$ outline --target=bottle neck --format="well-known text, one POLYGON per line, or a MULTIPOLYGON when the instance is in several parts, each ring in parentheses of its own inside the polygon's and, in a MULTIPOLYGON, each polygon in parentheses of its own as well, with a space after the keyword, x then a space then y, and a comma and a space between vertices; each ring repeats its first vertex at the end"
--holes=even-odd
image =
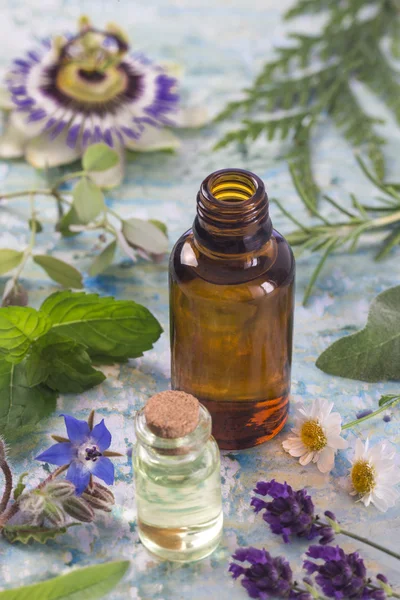
POLYGON ((224 169, 213 173, 204 180, 197 196, 197 214, 193 226, 193 231, 196 242, 212 252, 220 254, 237 255, 257 251, 270 239, 272 231, 272 225, 269 215, 269 202, 262 180, 251 172, 238 169, 224 169))

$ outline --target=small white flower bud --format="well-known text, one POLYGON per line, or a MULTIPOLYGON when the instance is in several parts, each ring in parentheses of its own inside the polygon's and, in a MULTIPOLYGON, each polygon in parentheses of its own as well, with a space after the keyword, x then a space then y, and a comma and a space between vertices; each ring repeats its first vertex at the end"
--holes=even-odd
POLYGON ((51 502, 46 502, 44 510, 44 516, 53 526, 59 527, 63 525, 65 521, 65 517, 63 512, 61 508, 57 505, 51 502))
POLYGON ((75 488, 74 484, 66 480, 62 480, 58 481, 55 481, 48 484, 45 486, 44 491, 47 496, 61 501, 62 500, 71 496, 75 494, 75 488))
POLYGON ((81 498, 75 496, 71 496, 65 500, 62 504, 65 511, 69 516, 82 522, 91 522, 95 519, 95 514, 92 508, 88 505, 86 501, 81 498))
POLYGON ((20 511, 26 515, 31 517, 37 519, 42 515, 45 505, 45 499, 43 495, 34 492, 30 492, 22 495, 19 501, 20 511))

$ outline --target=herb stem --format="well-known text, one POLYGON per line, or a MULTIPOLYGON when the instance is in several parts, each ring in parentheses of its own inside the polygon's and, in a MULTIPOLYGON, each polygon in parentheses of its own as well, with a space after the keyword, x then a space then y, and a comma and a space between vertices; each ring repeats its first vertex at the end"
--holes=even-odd
POLYGON ((9 465, 5 459, 0 463, 0 467, 3 472, 5 480, 5 486, 4 490, 3 495, 0 502, 0 515, 6 510, 9 500, 10 500, 13 484, 12 474, 9 465))
POLYGON ((75 172, 66 174, 57 180, 52 190, 53 194, 55 189, 56 191, 60 185, 65 182, 83 176, 87 175, 86 171, 83 170, 75 172))
POLYGON ((389 408, 387 407, 393 407, 397 405, 400 401, 400 395, 394 398, 373 412, 361 418, 352 421, 343 425, 342 430, 348 429, 361 423, 383 412, 389 408))
POLYGON ((362 542, 391 556, 399 560, 400 560, 400 554, 397 553, 378 544, 366 538, 340 528, 340 533, 358 541, 362 542))
POLYGON ((52 190, 50 189, 35 189, 33 190, 27 189, 25 190, 21 190, 14 192, 4 194, 0 194, 0 200, 7 199, 12 199, 14 198, 26 196, 30 194, 35 194, 49 196, 53 196, 54 194, 52 190))

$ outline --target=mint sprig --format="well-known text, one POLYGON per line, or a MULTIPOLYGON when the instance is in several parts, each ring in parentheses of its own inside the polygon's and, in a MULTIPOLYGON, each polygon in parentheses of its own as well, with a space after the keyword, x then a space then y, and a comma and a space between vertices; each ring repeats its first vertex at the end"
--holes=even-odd
POLYGON ((77 293, 65 291, 54 293, 46 299, 39 310, 28 307, 9 307, 0 309, 0 434, 8 439, 28 430, 54 410, 58 393, 77 393, 82 392, 102 382, 105 378, 102 372, 94 368, 93 363, 122 361, 138 357, 151 348, 163 331, 155 317, 143 306, 132 301, 118 301, 111 297, 100 297, 95 294, 77 293))

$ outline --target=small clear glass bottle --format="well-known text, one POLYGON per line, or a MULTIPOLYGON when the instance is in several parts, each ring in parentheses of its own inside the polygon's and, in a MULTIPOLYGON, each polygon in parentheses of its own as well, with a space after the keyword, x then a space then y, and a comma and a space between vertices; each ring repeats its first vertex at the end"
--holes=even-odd
POLYGON ((205 407, 200 404, 198 425, 192 432, 183 437, 172 439, 157 436, 148 428, 143 408, 136 414, 135 425, 137 442, 134 457, 134 464, 136 487, 137 517, 139 536, 144 546, 151 552, 161 558, 179 562, 187 562, 201 559, 212 553, 221 540, 223 522, 219 449, 211 433, 211 416, 205 407))
POLYGON ((170 302, 172 377, 171 382, 173 390, 182 390, 198 398, 211 412, 213 424, 213 434, 222 449, 242 449, 268 441, 281 430, 287 420, 291 370, 295 263, 291 248, 282 235, 272 228, 268 199, 262 180, 253 173, 237 169, 225 169, 211 174, 203 182, 197 197, 197 214, 192 228, 178 240, 172 252, 170 262, 170 302))

